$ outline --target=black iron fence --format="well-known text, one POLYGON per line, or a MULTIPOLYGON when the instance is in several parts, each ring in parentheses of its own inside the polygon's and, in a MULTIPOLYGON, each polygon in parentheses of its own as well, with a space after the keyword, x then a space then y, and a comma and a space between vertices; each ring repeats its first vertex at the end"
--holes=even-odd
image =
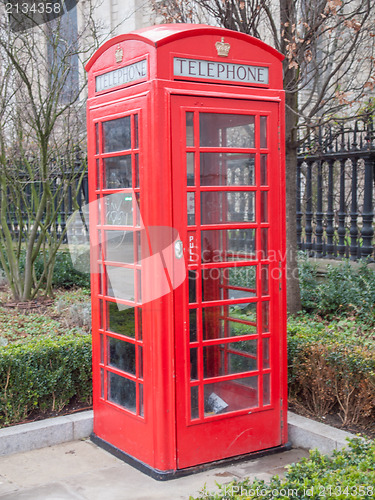
MULTIPOLYGON (((86 172, 81 180, 80 172, 85 168, 84 164, 76 164, 77 171, 76 175, 68 174, 65 179, 64 176, 57 176, 51 180, 51 188, 57 215, 53 224, 48 227, 48 231, 50 234, 54 233, 58 236, 63 235, 69 218, 73 212, 89 202, 88 187, 88 177, 86 172), (62 183, 67 184, 62 187, 62 183)), ((32 196, 31 190, 37 193, 42 193, 43 189, 42 183, 37 180, 33 182, 33 185, 25 178, 23 190, 23 195, 19 197, 19 204, 16 206, 11 200, 7 212, 7 223, 15 238, 18 238, 20 234, 24 234, 31 230, 34 223, 35 209, 33 209, 32 196)), ((67 243, 66 232, 62 242, 67 243)))
POLYGON ((374 257, 374 248, 373 201, 374 197, 375 141, 373 125, 373 117, 364 117, 351 122, 350 125, 336 124, 321 127, 305 134, 305 139, 299 152, 297 168, 297 235, 299 248, 306 251, 310 256, 333 258, 349 258, 353 260, 374 257))

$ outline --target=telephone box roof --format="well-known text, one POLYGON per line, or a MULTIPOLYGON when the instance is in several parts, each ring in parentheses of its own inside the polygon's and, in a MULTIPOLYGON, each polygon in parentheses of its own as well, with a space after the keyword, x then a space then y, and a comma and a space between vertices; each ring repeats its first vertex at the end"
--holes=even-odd
POLYGON ((94 54, 88 62, 85 69, 89 71, 97 59, 110 47, 123 41, 130 40, 137 40, 146 43, 156 48, 180 39, 190 37, 196 37, 202 35, 216 35, 229 37, 247 42, 253 46, 256 46, 268 52, 280 61, 284 59, 283 55, 275 49, 258 39, 247 34, 223 28, 200 24, 191 24, 178 23, 174 24, 162 24, 140 29, 126 34, 122 34, 115 37, 104 43, 94 54))

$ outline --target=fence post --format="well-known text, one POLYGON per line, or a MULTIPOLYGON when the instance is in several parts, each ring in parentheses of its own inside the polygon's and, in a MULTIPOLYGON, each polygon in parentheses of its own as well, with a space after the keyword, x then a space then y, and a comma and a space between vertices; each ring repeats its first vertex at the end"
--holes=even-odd
POLYGON ((297 160, 297 176, 296 183, 297 183, 296 190, 296 223, 297 237, 297 241, 298 249, 302 250, 302 226, 301 222, 302 222, 301 199, 301 162, 297 160))
POLYGON ((327 251, 327 257, 335 258, 333 236, 334 238, 334 225, 333 196, 333 174, 334 160, 329 158, 328 163, 328 194, 327 219, 326 236, 327 234, 327 243, 326 247, 327 251))
POLYGON ((319 258, 323 257, 323 231, 324 233, 323 224, 323 179, 322 172, 323 162, 319 160, 318 163, 317 188, 317 199, 316 222, 316 227, 315 231, 316 237, 316 245, 315 247, 317 254, 316 256, 319 258))
POLYGON ((350 260, 356 260, 358 255, 358 249, 357 245, 358 235, 358 228, 357 224, 358 216, 357 190, 357 158, 352 158, 352 175, 351 198, 351 206, 350 219, 351 223, 349 232, 351 240, 350 241, 350 260))
POLYGON ((340 160, 340 196, 338 218, 338 229, 337 231, 339 240, 338 245, 338 252, 341 257, 345 257, 346 249, 345 239, 346 233, 345 222, 346 218, 345 203, 345 160, 340 160))
POLYGON ((306 239, 305 248, 310 256, 312 252, 312 234, 313 230, 312 225, 313 214, 312 209, 312 164, 310 161, 307 165, 306 191, 306 201, 305 224, 305 229, 306 239))
POLYGON ((373 161, 371 156, 365 157, 365 161, 364 199, 362 215, 363 223, 361 234, 362 240, 361 257, 366 258, 371 257, 373 250, 372 240, 374 235, 373 220, 374 213, 373 212, 373 161))

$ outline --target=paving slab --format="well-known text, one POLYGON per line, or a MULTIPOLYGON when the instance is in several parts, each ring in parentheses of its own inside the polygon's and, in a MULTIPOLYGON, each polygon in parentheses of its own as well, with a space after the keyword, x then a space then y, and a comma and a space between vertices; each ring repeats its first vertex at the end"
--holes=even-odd
POLYGON ((283 473, 285 465, 295 462, 308 455, 308 451, 296 449, 235 464, 230 464, 196 474, 168 481, 158 481, 153 479, 111 455, 88 440, 79 440, 0 458, 0 500, 170 500, 188 500, 190 495, 197 495, 205 484, 209 490, 217 490, 216 482, 224 484, 234 479, 255 478, 267 480, 273 475, 283 473))

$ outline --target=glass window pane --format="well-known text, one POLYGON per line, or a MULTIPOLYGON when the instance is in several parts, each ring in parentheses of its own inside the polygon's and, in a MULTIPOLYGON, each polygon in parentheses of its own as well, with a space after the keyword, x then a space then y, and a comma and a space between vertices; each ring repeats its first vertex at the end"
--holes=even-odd
POLYGON ((257 370, 257 339, 229 343, 225 343, 207 346, 203 346, 204 377, 207 378, 245 372, 257 370))
POLYGON ((187 192, 187 224, 190 225, 194 225, 195 223, 195 193, 191 192, 187 192))
POLYGON ((268 222, 268 193, 267 191, 263 191, 260 193, 261 197, 261 222, 268 222))
POLYGON ((140 263, 142 258, 142 254, 141 237, 141 233, 140 231, 136 231, 135 233, 136 237, 137 257, 137 263, 140 263))
POLYGON ((217 338, 223 338, 240 336, 245 335, 252 335, 257 333, 257 303, 240 304, 224 306, 206 307, 202 309, 203 340, 207 340, 217 338))
POLYGON ((197 380, 198 378, 198 361, 197 348, 191 348, 190 351, 190 379, 193 380, 197 380))
POLYGON ((265 259, 268 258, 268 229, 266 228, 262 229, 261 230, 261 258, 265 259))
POLYGON ((105 399, 104 398, 104 370, 102 369, 100 369, 101 386, 101 398, 105 399))
POLYGON ((140 305, 142 302, 142 287, 141 270, 139 269, 136 270, 137 278, 137 301, 140 305))
POLYGON ((134 263, 133 231, 126 231, 114 230, 112 231, 105 231, 106 259, 108 261, 126 263, 134 263))
POLYGON ((233 268, 214 268, 202 270, 202 279, 203 301, 247 298, 256 296, 256 277, 257 271, 256 266, 241 266, 233 268))
POLYGON ((256 257, 255 252, 256 238, 256 229, 232 229, 230 230, 209 230, 201 231, 201 241, 202 261, 203 263, 235 261, 254 260, 256 257))
POLYGON ((143 337, 143 333, 142 316, 142 309, 141 307, 137 307, 136 310, 137 310, 138 320, 138 340, 140 340, 141 341, 143 337))
MULTIPOLYGON (((97 218, 98 224, 102 224, 102 223, 101 219, 103 198, 100 195, 96 197, 97 214, 97 218)), ((100 232, 99 233, 100 235, 100 232)))
POLYGON ((140 207, 141 200, 141 196, 139 192, 136 192, 135 195, 135 203, 136 207, 135 220, 134 222, 135 226, 139 227, 141 224, 141 205, 140 207))
POLYGON ((143 386, 142 384, 138 384, 139 390, 139 415, 143 417, 144 415, 144 395, 143 386))
POLYGON ((132 338, 135 338, 135 325, 134 308, 120 305, 121 309, 115 302, 107 302, 108 306, 107 314, 108 318, 108 326, 109 330, 115 333, 125 335, 132 338))
POLYGON ((187 178, 187 186, 194 186, 195 184, 195 153, 188 153, 190 152, 186 153, 186 158, 187 178))
POLYGON ((115 193, 113 194, 107 195, 104 197, 105 207, 105 224, 110 225, 120 225, 133 226, 133 218, 132 193, 115 193))
POLYGON ((267 116, 261 116, 260 119, 260 147, 263 148, 267 148, 267 116))
POLYGON ((138 345, 138 377, 141 379, 143 379, 143 349, 142 345, 138 345))
POLYGON ((223 381, 204 385, 204 409, 206 417, 218 414, 250 408, 258 407, 258 377, 255 376, 228 381, 223 381))
POLYGON ((271 402, 271 394, 270 379, 270 375, 269 373, 263 375, 263 405, 269 405, 271 402))
POLYGON ((100 363, 104 364, 104 335, 102 334, 100 334, 100 363))
POLYGON ((269 302, 262 302, 262 332, 265 333, 269 332, 269 326, 270 328, 269 319, 269 302))
POLYGON ((103 129, 103 133, 104 153, 121 151, 131 149, 131 135, 130 116, 104 122, 102 125, 103 129))
POLYGON ((199 387, 195 386, 191 388, 191 419, 195 419, 199 418, 199 401, 198 397, 199 393, 199 387))
POLYGON ((95 123, 95 136, 96 150, 96 154, 99 154, 99 123, 95 123))
POLYGON ((99 316, 100 314, 99 323, 99 328, 102 330, 104 330, 104 311, 103 300, 99 300, 99 316))
POLYGON ((139 155, 137 154, 134 155, 135 174, 135 188, 139 188, 140 184, 139 175, 139 155))
POLYGON ((261 270, 261 294, 264 295, 268 295, 269 293, 269 266, 267 265, 262 265, 261 270))
POLYGON ((103 159, 105 176, 104 181, 104 188, 109 189, 114 189, 127 188, 132 187, 132 174, 131 155, 121 156, 103 159))
POLYGON ((96 161, 96 174, 97 172, 96 179, 96 190, 100 190, 100 162, 98 158, 96 161))
POLYGON ((127 409, 136 414, 136 383, 133 381, 120 376, 112 372, 108 372, 108 400, 113 402, 127 409))
POLYGON ((193 147, 194 145, 194 113, 192 112, 187 112, 186 115, 186 146, 189 147, 193 147))
POLYGON ((98 291, 99 295, 103 295, 103 267, 102 265, 98 265, 98 291))
POLYGON ((261 186, 263 186, 268 185, 268 181, 267 162, 267 155, 261 155, 260 158, 260 182, 261 186))
POLYGON ((139 137, 138 139, 139 133, 138 114, 135 114, 134 117, 134 147, 136 150, 139 146, 139 137))
POLYGON ((189 334, 190 342, 196 342, 197 340, 197 310, 195 309, 190 309, 189 312, 189 334))
POLYGON ((200 153, 200 182, 202 186, 236 186, 249 185, 251 186, 255 184, 255 154, 218 153, 200 153))
POLYGON ((253 335, 257 333, 256 322, 256 307, 254 307, 254 312, 252 317, 250 307, 251 306, 256 306, 256 304, 240 304, 242 305, 230 306, 224 306, 212 308, 204 308, 203 313, 203 339, 207 340, 211 338, 223 338, 249 335, 253 335), (231 309, 230 313, 230 317, 224 315, 226 309, 231 309), (250 310, 249 313, 245 310, 250 310))
POLYGON ((231 191, 233 192, 211 191, 211 192, 201 192, 201 224, 207 224, 230 223, 236 222, 243 223, 255 221, 255 192, 231 191))
POLYGON ((195 303, 197 300, 196 288, 197 278, 197 272, 193 270, 188 272, 189 293, 189 303, 195 303))
POLYGON ((219 114, 218 113, 200 113, 199 117, 200 125, 200 147, 207 147, 255 148, 255 117, 251 115, 219 114))
POLYGON ((228 344, 228 348, 227 353, 228 360, 226 370, 227 368, 227 373, 237 373, 257 370, 257 358, 258 360, 257 351, 257 340, 255 339, 245 341, 241 341, 234 343, 228 344))
POLYGON ((113 297, 117 299, 127 300, 133 302, 135 297, 134 290, 134 270, 128 268, 114 267, 106 266, 107 278, 107 295, 113 297))
POLYGON ((131 374, 136 375, 136 369, 135 345, 128 342, 113 338, 108 337, 108 364, 118 369, 131 374))
POLYGON ((263 369, 267 369, 270 368, 270 339, 268 338, 263 338, 263 369))

